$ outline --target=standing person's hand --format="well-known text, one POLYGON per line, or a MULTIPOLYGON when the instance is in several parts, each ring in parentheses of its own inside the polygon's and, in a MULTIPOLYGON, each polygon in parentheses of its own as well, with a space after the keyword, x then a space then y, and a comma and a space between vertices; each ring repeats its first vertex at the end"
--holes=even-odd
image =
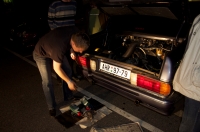
POLYGON ((70 82, 67 82, 69 89, 73 91, 76 91, 76 88, 77 86, 74 81, 71 80, 70 82))

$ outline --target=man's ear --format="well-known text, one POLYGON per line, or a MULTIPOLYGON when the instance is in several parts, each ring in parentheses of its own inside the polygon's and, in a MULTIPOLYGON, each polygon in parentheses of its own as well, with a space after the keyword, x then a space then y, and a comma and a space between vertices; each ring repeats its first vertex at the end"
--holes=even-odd
POLYGON ((70 40, 71 42, 70 41, 71 45, 75 46, 75 44, 73 40, 72 39, 70 40))

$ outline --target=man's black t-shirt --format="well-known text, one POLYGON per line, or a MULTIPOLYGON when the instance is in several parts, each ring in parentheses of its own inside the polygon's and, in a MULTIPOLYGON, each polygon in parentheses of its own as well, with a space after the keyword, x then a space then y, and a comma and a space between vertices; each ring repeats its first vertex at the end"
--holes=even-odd
POLYGON ((40 56, 51 58, 53 60, 57 62, 62 63, 63 58, 64 56, 71 48, 70 42, 72 34, 77 32, 80 30, 74 26, 68 26, 64 27, 60 27, 53 30, 52 30, 43 36, 38 42, 35 47, 34 52, 36 54, 40 56))

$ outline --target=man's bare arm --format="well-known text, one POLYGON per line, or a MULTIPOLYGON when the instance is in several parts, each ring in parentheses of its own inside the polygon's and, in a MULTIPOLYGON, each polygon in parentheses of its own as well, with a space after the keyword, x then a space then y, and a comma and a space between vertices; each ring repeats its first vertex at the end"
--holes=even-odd
POLYGON ((75 85, 76 86, 75 84, 67 75, 63 70, 61 66, 62 64, 57 62, 53 60, 53 67, 54 71, 58 74, 58 76, 62 79, 67 83, 70 90, 75 91, 76 89, 75 85))

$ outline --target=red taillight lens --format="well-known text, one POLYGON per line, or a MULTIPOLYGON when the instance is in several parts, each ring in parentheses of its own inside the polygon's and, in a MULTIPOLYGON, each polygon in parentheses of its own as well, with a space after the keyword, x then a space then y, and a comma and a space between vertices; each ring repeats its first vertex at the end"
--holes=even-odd
POLYGON ((153 80, 140 75, 137 75, 137 86, 142 87, 149 90, 156 92, 159 92, 160 90, 160 82, 155 81, 153 80))
POLYGON ((131 84, 135 85, 141 88, 142 88, 158 93, 166 96, 170 94, 171 90, 171 88, 170 84, 162 82, 161 81, 152 79, 145 76, 139 75, 140 74, 131 73, 131 84))
POLYGON ((88 68, 90 67, 90 63, 89 59, 85 58, 87 57, 82 56, 78 56, 77 62, 80 63, 78 64, 88 68))

